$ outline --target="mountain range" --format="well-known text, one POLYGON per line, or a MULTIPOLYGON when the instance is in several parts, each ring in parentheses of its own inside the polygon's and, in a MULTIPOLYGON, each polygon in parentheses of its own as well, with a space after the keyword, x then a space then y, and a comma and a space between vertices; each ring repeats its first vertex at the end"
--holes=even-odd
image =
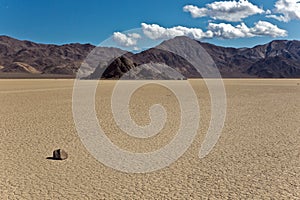
POLYGON ((79 69, 81 78, 95 79, 101 77, 107 79, 118 79, 125 75, 130 71, 132 78, 144 79, 195 78, 202 76, 196 68, 204 63, 199 57, 210 57, 213 61, 215 67, 219 70, 222 77, 227 78, 300 78, 300 41, 294 40, 275 40, 269 43, 249 48, 231 48, 218 46, 211 44, 193 40, 187 37, 181 36, 165 41, 157 46, 135 54, 116 48, 99 47, 89 44, 81 44, 77 43, 61 45, 45 44, 40 44, 29 41, 22 41, 6 36, 0 36, 0 78, 37 77, 48 77, 52 78, 63 77, 75 77, 79 69), (195 62, 190 61, 191 54, 195 58, 195 62), (93 63, 89 63, 92 56, 95 57, 93 63), (204 54, 198 53, 202 48, 205 52, 204 54))

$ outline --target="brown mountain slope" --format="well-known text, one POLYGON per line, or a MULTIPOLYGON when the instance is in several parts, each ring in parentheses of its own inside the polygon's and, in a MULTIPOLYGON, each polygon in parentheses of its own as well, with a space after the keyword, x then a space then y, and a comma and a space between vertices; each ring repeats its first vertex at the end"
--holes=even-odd
MULTIPOLYGON (((201 60, 208 54, 198 53, 194 50, 203 48, 210 56, 214 61, 220 72, 222 77, 235 78, 251 77, 274 78, 300 78, 300 41, 275 40, 265 45, 259 45, 252 48, 227 48, 213 45, 208 43, 196 42, 186 37, 176 37, 176 38, 166 41, 154 48, 152 48, 136 54, 130 54, 125 58, 119 58, 109 65, 103 75, 104 78, 118 78, 131 69, 150 64, 154 67, 150 68, 148 67, 142 70, 145 74, 154 74, 155 69, 155 63, 159 63, 159 67, 163 64, 174 69, 179 73, 188 78, 202 77, 193 66, 200 67, 202 64, 201 60), (160 48, 166 44, 170 49, 174 49, 176 52, 180 52, 180 55, 160 48), (192 64, 185 59, 185 58, 193 54, 193 59, 198 60, 192 64)), ((164 79, 175 79, 167 74, 161 78, 164 79)), ((89 78, 98 78, 97 74, 93 73, 89 78)), ((138 76, 132 76, 133 79, 142 76, 136 73, 131 73, 138 76)), ((154 78, 159 76, 153 76, 154 78)))
POLYGON ((71 44, 59 46, 57 45, 53 45, 39 44, 28 41, 21 41, 11 38, 4 36, 0 36, 0 65, 5 67, 0 71, 5 72, 22 72, 27 73, 38 72, 46 74, 68 74, 66 75, 74 74, 78 68, 81 62, 94 47, 93 45, 87 44, 82 45, 80 44, 71 44), (27 70, 22 67, 22 65, 30 66, 31 70, 27 70), (17 64, 19 63, 24 63, 21 65, 17 64))
MULTIPOLYGON (((39 44, 28 41, 22 41, 5 36, 0 36, 0 67, 0 73, 5 73, 10 74, 14 73, 39 74, 50 75, 55 78, 55 74, 60 75, 68 75, 75 76, 76 73, 84 60, 92 50, 95 50, 95 46, 88 44, 78 44, 78 43, 62 45, 55 45, 39 44)), ((97 47, 96 49, 98 57, 104 59, 109 56, 114 52, 124 51, 114 48, 97 47)), ((83 69, 82 74, 86 76, 93 72, 96 69, 92 69, 87 66, 83 69)))
POLYGON ((0 77, 4 74, 14 74, 22 73, 26 74, 45 75, 50 74, 53 78, 57 75, 67 75, 74 76, 85 59, 93 51, 92 58, 80 70, 79 76, 93 79, 97 79, 101 73, 102 77, 108 79, 118 79, 131 70, 132 78, 141 78, 145 77, 150 78, 180 78, 182 74, 185 77, 190 78, 201 77, 194 66, 203 64, 201 61, 203 55, 197 55, 196 49, 203 48, 210 56, 223 77, 263 77, 270 78, 274 77, 287 78, 300 78, 300 41, 275 40, 267 44, 256 46, 252 48, 226 48, 207 43, 199 42, 186 37, 178 37, 164 42, 156 47, 134 54, 115 48, 96 47, 89 44, 77 44, 55 45, 39 44, 28 41, 21 41, 5 36, 0 36, 0 77), (165 44, 181 53, 181 56, 174 52, 167 51, 162 48, 165 44), (189 63, 186 58, 190 55, 197 57, 198 63, 189 63), (168 74, 167 67, 174 69, 179 75, 175 73, 168 74), (157 68, 155 70, 155 64, 157 64, 157 68))

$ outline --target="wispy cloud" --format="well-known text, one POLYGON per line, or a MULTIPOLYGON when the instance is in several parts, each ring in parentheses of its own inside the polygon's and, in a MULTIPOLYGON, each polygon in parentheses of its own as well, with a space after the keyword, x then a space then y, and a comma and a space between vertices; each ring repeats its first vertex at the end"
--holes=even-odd
POLYGON ((230 22, 238 22, 243 20, 243 19, 256 14, 261 14, 265 13, 265 11, 257 6, 246 0, 240 0, 238 1, 223 1, 215 2, 208 4, 207 3, 205 7, 200 8, 196 6, 192 5, 188 5, 184 6, 183 10, 190 13, 194 18, 206 17, 206 16, 211 18, 215 20, 222 20, 230 22))
POLYGON ((281 29, 276 25, 273 24, 269 22, 264 21, 260 21, 254 24, 256 25, 252 28, 251 29, 251 33, 252 33, 257 36, 262 36, 279 37, 284 37, 288 35, 288 32, 286 30, 282 29, 281 29))
POLYGON ((132 33, 126 34, 118 32, 115 32, 112 37, 115 42, 119 45, 123 47, 134 47, 134 49, 137 49, 136 44, 137 46, 138 41, 141 37, 141 35, 136 33, 132 33))
POLYGON ((269 18, 273 18, 279 20, 279 21, 288 22, 292 20, 300 20, 300 2, 297 0, 278 0, 275 4, 275 9, 272 11, 276 14, 271 14, 266 16, 269 18))
POLYGON ((187 36, 191 38, 196 39, 210 38, 212 37, 212 33, 208 32, 203 32, 203 30, 199 28, 189 28, 182 26, 178 26, 170 28, 166 28, 162 27, 157 24, 150 24, 142 23, 141 25, 144 34, 151 39, 157 40, 162 39, 168 39, 173 38, 177 36, 187 36))
POLYGON ((242 38, 246 38, 260 36, 281 37, 287 36, 287 31, 286 31, 282 29, 278 28, 278 26, 265 21, 260 21, 254 24, 254 26, 250 28, 245 25, 245 23, 242 23, 236 26, 234 26, 230 24, 223 23, 217 24, 213 23, 209 23, 208 28, 208 30, 212 31, 215 38, 216 37, 217 37, 225 39, 242 38))
POLYGON ((157 24, 148 24, 142 23, 142 29, 144 34, 151 39, 157 40, 162 39, 169 39, 173 38, 177 36, 186 36, 197 40, 201 40, 207 38, 215 38, 213 37, 226 39, 241 38, 246 38, 259 36, 282 37, 287 36, 287 31, 282 29, 278 28, 278 26, 266 21, 258 21, 254 26, 250 28, 244 23, 234 26, 230 24, 226 23, 218 23, 220 24, 213 23, 209 23, 206 32, 198 28, 189 28, 181 26, 174 27, 170 28, 166 28, 162 27, 157 24))
POLYGON ((254 37, 255 35, 251 33, 250 29, 243 23, 239 24, 241 25, 234 26, 230 24, 224 23, 217 24, 213 23, 209 23, 208 28, 209 30, 213 32, 214 37, 224 38, 225 39, 241 38, 248 37, 254 37))

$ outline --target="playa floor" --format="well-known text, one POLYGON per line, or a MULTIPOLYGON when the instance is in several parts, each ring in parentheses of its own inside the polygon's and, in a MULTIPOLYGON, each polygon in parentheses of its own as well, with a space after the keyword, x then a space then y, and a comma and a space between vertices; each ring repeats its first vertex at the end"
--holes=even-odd
MULTIPOLYGON (((232 79, 224 80, 227 98, 227 110, 225 124, 219 140, 209 155, 202 159, 197 157, 210 122, 210 97, 203 80, 189 80, 198 96, 201 117, 197 136, 188 150, 176 162, 165 168, 154 172, 137 174, 121 172, 106 166, 97 160, 87 151, 77 134, 72 113, 72 102, 73 80, 0 80, 0 199, 202 199, 300 199, 300 80, 232 79), (52 151, 61 147, 69 153, 69 159, 62 161, 45 159, 52 155, 52 151)), ((110 99, 115 81, 101 81, 96 94, 96 110, 100 125, 113 143, 125 150, 136 152, 150 152, 164 146, 174 137, 180 123, 180 113, 179 104, 172 92, 158 85, 150 84, 141 88, 133 94, 130 104, 130 112, 134 120, 141 125, 147 125, 150 121, 148 110, 151 105, 161 102, 168 114, 167 121, 160 134, 148 139, 132 138, 121 131, 114 121, 111 109, 110 99)))

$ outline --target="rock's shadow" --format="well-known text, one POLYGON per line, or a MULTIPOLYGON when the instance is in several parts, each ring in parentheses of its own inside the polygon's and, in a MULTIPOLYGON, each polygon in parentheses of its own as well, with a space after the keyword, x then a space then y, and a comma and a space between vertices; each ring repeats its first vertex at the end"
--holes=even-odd
POLYGON ((51 160, 61 160, 63 159, 51 157, 47 157, 46 159, 51 160))

